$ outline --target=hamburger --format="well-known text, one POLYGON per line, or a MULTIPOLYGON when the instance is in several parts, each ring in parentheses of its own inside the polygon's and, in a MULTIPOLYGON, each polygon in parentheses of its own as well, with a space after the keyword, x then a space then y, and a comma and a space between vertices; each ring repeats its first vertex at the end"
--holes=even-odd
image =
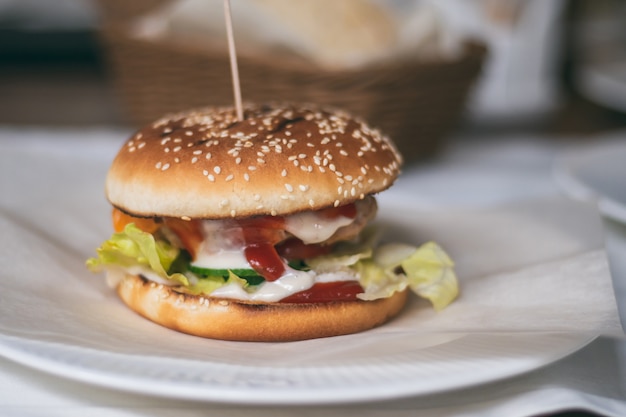
POLYGON ((451 259, 432 241, 418 247, 394 243, 378 244, 378 234, 371 224, 377 212, 375 194, 391 186, 399 174, 402 160, 393 143, 379 131, 343 112, 302 105, 285 104, 279 105, 246 105, 243 120, 238 120, 232 107, 196 109, 167 116, 137 131, 121 148, 106 175, 105 194, 112 207, 113 235, 97 249, 97 256, 86 261, 92 272, 106 271, 109 284, 129 308, 153 322, 177 331, 208 338, 242 341, 289 341, 334 336, 364 331, 387 322, 403 309, 410 291, 430 300, 436 309, 442 309, 457 296, 458 286, 451 259))

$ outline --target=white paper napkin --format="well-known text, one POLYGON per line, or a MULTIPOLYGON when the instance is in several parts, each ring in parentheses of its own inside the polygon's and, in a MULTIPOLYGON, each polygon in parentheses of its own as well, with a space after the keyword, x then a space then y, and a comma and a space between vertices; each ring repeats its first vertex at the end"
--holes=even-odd
MULTIPOLYGON (((399 318, 380 328, 342 341, 334 350, 316 352, 320 361, 350 356, 356 347, 375 343, 382 334, 408 335, 433 333, 556 332, 615 335, 621 332, 608 266, 602 243, 601 223, 594 208, 562 198, 549 198, 487 209, 423 211, 382 197, 378 222, 386 229, 387 239, 417 244, 432 239, 443 245, 456 261, 461 287, 461 297, 443 312, 435 313, 425 301, 414 299, 399 318)), ((53 143, 22 140, 20 145, 3 141, 0 159, 0 190, 5 197, 0 205, 0 252, 4 266, 0 283, 0 331, 11 335, 108 349, 119 352, 203 357, 208 342, 155 327, 136 316, 119 303, 101 276, 92 275, 84 268, 84 262, 110 233, 110 209, 103 196, 103 181, 109 162, 120 144, 93 140, 58 140, 53 143)), ((261 354, 267 365, 284 363, 286 350, 301 351, 302 345, 297 343, 271 349, 266 345, 261 354)), ((245 349, 238 343, 226 343, 230 350, 245 349)), ((315 347, 320 341, 301 342, 315 347)), ((258 358, 253 354, 246 356, 251 362, 258 358)))

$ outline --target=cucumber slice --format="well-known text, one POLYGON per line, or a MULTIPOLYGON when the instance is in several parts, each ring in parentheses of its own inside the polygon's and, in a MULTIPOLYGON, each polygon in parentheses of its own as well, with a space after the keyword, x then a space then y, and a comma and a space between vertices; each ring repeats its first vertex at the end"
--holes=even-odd
POLYGON ((222 277, 225 281, 229 276, 229 271, 230 271, 239 277, 247 281, 249 285, 258 285, 265 281, 263 277, 258 274, 257 272, 252 269, 243 268, 223 269, 218 269, 206 268, 198 267, 193 265, 189 265, 189 270, 199 275, 206 277, 210 276, 217 277, 222 277))
POLYGON ((229 276, 229 271, 231 271, 236 275, 242 278, 248 277, 259 276, 257 272, 252 269, 242 268, 221 269, 205 268, 192 265, 189 265, 189 269, 190 271, 203 276, 220 276, 226 278, 229 276))

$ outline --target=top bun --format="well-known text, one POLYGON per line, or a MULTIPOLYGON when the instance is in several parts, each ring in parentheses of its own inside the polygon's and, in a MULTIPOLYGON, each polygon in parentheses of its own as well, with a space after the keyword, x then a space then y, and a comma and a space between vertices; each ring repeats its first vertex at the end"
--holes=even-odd
POLYGON ((388 188, 399 175, 401 158, 392 142, 378 131, 345 113, 298 105, 249 105, 244 108, 244 121, 238 121, 233 107, 197 109, 167 116, 141 129, 126 142, 112 163, 106 181, 106 194, 111 203, 122 210, 140 216, 160 216, 213 219, 259 215, 286 215, 301 211, 343 205, 388 188))

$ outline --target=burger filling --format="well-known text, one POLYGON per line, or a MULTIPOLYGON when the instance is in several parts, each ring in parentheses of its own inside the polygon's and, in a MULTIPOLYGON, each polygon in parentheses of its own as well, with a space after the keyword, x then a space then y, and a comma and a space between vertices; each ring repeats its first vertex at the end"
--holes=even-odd
POLYGON ((365 225, 376 215, 376 199, 369 197, 347 205, 315 211, 307 211, 286 216, 260 216, 241 219, 207 220, 187 220, 166 217, 150 218, 136 217, 114 208, 113 222, 116 233, 98 249, 98 257, 88 260, 88 265, 93 271, 107 270, 111 285, 116 286, 126 273, 142 276, 149 281, 174 287, 181 292, 260 302, 327 302, 339 300, 373 299, 386 297, 410 287, 419 295, 430 300, 436 309, 443 308, 457 296, 458 286, 452 262, 439 246, 431 242, 418 247, 394 244, 376 246, 376 233, 365 225))

